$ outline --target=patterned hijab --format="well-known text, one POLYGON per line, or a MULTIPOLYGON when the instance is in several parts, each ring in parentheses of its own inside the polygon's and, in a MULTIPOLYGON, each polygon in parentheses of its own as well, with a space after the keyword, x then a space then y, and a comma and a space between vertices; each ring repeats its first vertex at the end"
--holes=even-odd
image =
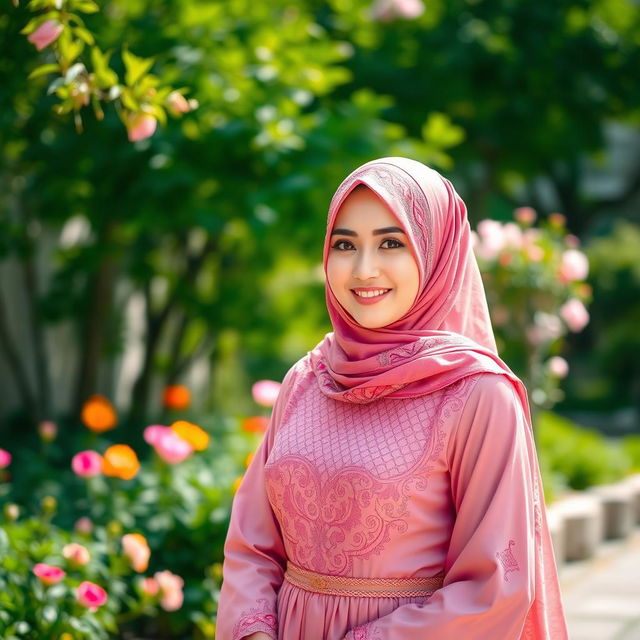
POLYGON ((341 205, 355 187, 362 184, 371 189, 391 210, 407 235, 417 257, 420 277, 419 292, 410 310, 393 324, 371 329, 359 325, 337 300, 327 281, 326 299, 333 329, 309 355, 321 389, 326 395, 345 402, 366 403, 384 396, 399 398, 424 395, 445 387, 463 377, 483 371, 505 374, 518 380, 505 363, 498 357, 482 281, 472 247, 470 229, 464 203, 449 181, 435 171, 416 161, 397 156, 372 161, 356 169, 339 186, 330 204, 323 257, 326 272, 332 230, 341 205))

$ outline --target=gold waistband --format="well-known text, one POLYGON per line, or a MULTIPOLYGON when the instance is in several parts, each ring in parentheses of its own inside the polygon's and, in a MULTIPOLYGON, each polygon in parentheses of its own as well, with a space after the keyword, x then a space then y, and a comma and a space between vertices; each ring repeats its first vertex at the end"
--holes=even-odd
POLYGON ((414 577, 410 578, 368 578, 337 576, 318 573, 300 568, 288 561, 284 578, 295 586, 307 591, 331 595, 354 597, 423 597, 431 595, 434 591, 441 587, 443 582, 443 574, 425 578, 414 577))

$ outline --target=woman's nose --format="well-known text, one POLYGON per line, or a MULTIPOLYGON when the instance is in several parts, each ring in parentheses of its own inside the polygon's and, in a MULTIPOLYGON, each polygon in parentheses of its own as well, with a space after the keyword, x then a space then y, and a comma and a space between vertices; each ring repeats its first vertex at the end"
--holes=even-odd
POLYGON ((361 250, 357 253, 353 271, 353 277, 360 280, 366 280, 380 276, 379 275, 379 267, 375 253, 376 252, 364 251, 361 250))

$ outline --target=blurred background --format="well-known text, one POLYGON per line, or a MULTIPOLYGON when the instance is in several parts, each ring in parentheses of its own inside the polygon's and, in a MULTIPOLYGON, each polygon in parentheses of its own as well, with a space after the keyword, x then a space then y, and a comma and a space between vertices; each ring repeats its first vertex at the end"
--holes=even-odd
MULTIPOLYGON (((51 545, 24 553, 24 571, 35 561, 55 563, 54 546, 80 537, 104 559, 93 567, 109 583, 110 605, 75 621, 89 634, 153 633, 153 637, 212 637, 221 550, 234 486, 261 435, 271 401, 251 389, 256 381, 278 380, 331 329, 325 306, 321 253, 328 202, 341 180, 359 164, 380 156, 405 155, 434 167, 453 182, 466 203, 502 356, 528 382, 548 500, 574 489, 621 478, 640 466, 640 4, 631 0, 359 0, 301 1, 195 0, 35 1, 2 8, 0 25, 0 446, 6 453, 0 497, 17 532, 0 546, 34 534, 45 520, 51 545), (157 603, 139 580, 144 572, 123 561, 120 535, 141 531, 152 550, 151 568, 174 571, 185 579, 185 604, 177 610, 157 603), (184 459, 169 458, 145 434, 146 427, 181 422, 199 426, 212 441, 184 459), (104 454, 115 443, 128 446, 142 466, 133 472, 81 473, 70 462, 81 450, 104 454), (187 107, 168 91, 169 84, 191 99, 187 107)), ((23 597, 22 619, 37 618, 31 583, 16 578, 14 600, 23 597)), ((55 637, 65 629, 60 619, 28 623, 59 625, 40 636, 21 636, 14 619, 0 617, 17 637, 55 637)))

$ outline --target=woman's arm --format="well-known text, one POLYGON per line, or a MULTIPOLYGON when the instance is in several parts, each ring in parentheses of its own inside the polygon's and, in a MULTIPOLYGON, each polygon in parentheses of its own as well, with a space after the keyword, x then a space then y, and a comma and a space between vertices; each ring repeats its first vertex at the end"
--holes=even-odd
POLYGON ((531 430, 512 384, 503 376, 483 374, 471 392, 447 447, 452 499, 457 513, 445 565, 444 585, 422 604, 404 604, 389 614, 348 632, 346 640, 377 638, 388 640, 416 640, 431 637, 441 640, 520 640, 524 637, 539 640, 568 640, 558 593, 555 569, 544 576, 546 584, 541 587, 537 553, 545 535, 538 473, 531 430), (551 593, 548 612, 544 596, 551 593))

